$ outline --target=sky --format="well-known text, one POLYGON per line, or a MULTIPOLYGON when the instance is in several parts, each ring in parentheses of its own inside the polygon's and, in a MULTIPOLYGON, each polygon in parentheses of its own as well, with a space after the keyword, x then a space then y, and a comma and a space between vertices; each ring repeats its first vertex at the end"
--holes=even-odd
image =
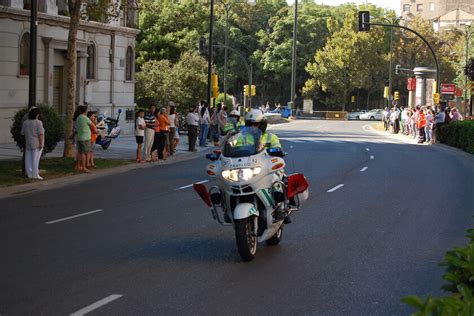
MULTIPOLYGON (((395 10, 395 11, 399 16, 400 14, 400 1, 398 0, 315 0, 316 3, 321 4, 332 5, 336 6, 345 3, 350 2, 358 4, 356 5, 362 4, 366 2, 374 4, 380 7, 383 7, 395 10)), ((293 4, 295 0, 287 0, 288 4, 293 4)))

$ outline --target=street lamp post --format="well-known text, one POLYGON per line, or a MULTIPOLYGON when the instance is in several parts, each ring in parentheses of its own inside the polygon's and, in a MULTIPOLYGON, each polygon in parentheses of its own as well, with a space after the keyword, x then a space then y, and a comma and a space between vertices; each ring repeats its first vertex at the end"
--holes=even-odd
POLYGON ((30 37, 29 60, 29 93, 28 108, 35 106, 36 100, 36 87, 37 59, 37 14, 38 6, 37 1, 31 1, 30 14, 30 37))
MULTIPOLYGON (((226 102, 227 98, 227 74, 228 70, 227 66, 228 54, 228 49, 229 45, 228 43, 229 21, 229 13, 231 9, 233 4, 237 4, 242 2, 227 2, 223 0, 218 0, 218 2, 222 4, 225 10, 226 16, 226 23, 224 51, 224 102, 226 102)), ((247 0, 247 3, 252 6, 256 4, 253 0, 247 0)))
MULTIPOLYGON (((468 27, 466 27, 465 36, 466 43, 465 62, 465 67, 467 67, 468 62, 469 50, 469 46, 470 38, 472 34, 472 32, 470 32, 468 27)), ((467 71, 465 71, 465 76, 464 99, 464 105, 465 111, 464 116, 467 116, 468 107, 467 100, 467 92, 469 87, 468 82, 468 80, 467 71)), ((472 113, 469 114, 472 116, 472 113)))
POLYGON ((293 36, 292 57, 292 61, 291 82, 291 104, 292 110, 296 111, 295 99, 296 81, 296 60, 297 38, 297 28, 298 22, 297 24, 298 14, 298 0, 295 0, 294 7, 294 15, 293 36))

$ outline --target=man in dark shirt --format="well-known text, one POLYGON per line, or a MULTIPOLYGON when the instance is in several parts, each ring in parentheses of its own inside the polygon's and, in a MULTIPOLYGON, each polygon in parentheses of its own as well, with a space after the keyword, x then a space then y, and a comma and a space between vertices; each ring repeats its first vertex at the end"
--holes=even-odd
POLYGON ((156 106, 153 104, 151 104, 148 109, 148 111, 145 115, 144 118, 146 126, 145 133, 145 155, 146 161, 150 162, 152 158, 151 155, 151 150, 153 145, 155 133, 156 118, 154 112, 155 114, 156 106))

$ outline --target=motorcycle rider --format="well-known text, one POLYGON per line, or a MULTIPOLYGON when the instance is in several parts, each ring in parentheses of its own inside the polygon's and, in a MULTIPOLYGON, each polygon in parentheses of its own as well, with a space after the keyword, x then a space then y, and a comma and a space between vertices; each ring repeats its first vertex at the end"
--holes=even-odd
POLYGON ((224 134, 226 134, 230 132, 238 132, 241 126, 243 125, 241 121, 240 123, 240 115, 239 111, 235 110, 234 110, 230 112, 230 113, 227 120, 227 124, 224 127, 224 134))
MULTIPOLYGON (((264 144, 264 149, 273 148, 277 148, 283 151, 282 146, 277 135, 268 132, 267 129, 268 122, 264 114, 261 110, 253 109, 246 113, 245 118, 245 126, 249 126, 256 127, 262 132, 260 139, 260 144, 264 144)), ((284 219, 284 223, 287 224, 291 223, 291 219, 289 215, 286 215, 284 219)), ((275 218, 281 218, 285 214, 275 212, 275 218)), ((284 172, 281 177, 285 178, 284 172)))

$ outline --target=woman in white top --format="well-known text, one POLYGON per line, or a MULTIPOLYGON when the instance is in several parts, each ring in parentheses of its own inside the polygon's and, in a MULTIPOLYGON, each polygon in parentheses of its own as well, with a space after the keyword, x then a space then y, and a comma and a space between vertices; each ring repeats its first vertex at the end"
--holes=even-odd
POLYGON ((174 105, 171 105, 170 108, 169 114, 168 116, 170 125, 169 126, 169 135, 168 133, 169 141, 169 147, 170 145, 169 155, 173 155, 176 151, 176 146, 174 138, 177 131, 177 127, 179 127, 178 116, 177 112, 176 114, 176 109, 174 105))
POLYGON ((208 134, 210 121, 210 116, 207 102, 204 102, 200 110, 200 127, 199 142, 199 146, 204 147, 208 146, 207 145, 208 134))
POLYGON ((39 174, 39 163, 40 159, 44 146, 44 130, 42 122, 38 120, 39 114, 38 108, 34 107, 29 110, 28 116, 28 120, 25 120, 22 125, 21 134, 25 136, 25 170, 27 174, 28 178, 33 179, 44 180, 39 174))

